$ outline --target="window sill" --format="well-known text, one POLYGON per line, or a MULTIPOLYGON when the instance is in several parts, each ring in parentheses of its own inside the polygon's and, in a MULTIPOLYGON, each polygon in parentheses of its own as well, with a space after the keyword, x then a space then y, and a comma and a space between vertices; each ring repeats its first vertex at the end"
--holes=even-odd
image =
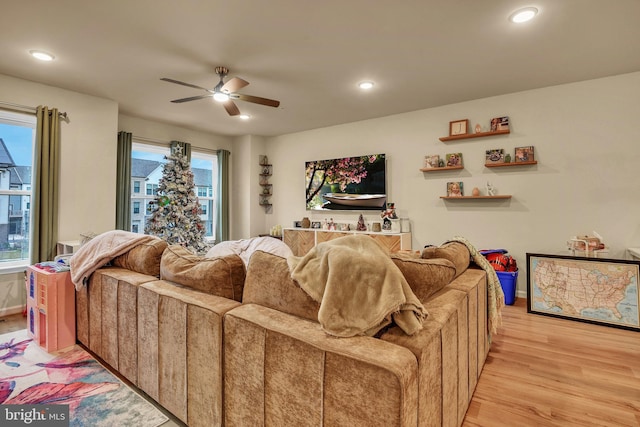
POLYGON ((7 274, 11 274, 16 273, 25 272, 30 263, 26 262, 23 262, 25 263, 18 264, 4 265, 0 264, 0 275, 7 274))

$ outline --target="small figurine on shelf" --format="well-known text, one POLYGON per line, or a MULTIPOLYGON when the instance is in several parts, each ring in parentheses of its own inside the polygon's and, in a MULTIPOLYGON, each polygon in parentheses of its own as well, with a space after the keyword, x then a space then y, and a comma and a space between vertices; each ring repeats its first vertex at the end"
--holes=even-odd
POLYGON ((359 218, 357 225, 357 230, 360 231, 366 231, 367 229, 362 213, 361 215, 360 213, 359 218))
POLYGON ((486 191, 488 196, 494 196, 496 195, 496 191, 494 186, 489 182, 487 182, 486 187, 486 191))
POLYGON ((328 230, 336 230, 336 225, 333 220, 333 218, 330 218, 328 225, 328 230))
POLYGON ((387 231, 391 230, 392 223, 391 219, 398 219, 397 215, 395 211, 395 203, 387 203, 387 209, 381 213, 381 217, 383 220, 382 229, 387 231))
POLYGON ((476 124, 475 127, 475 133, 481 133, 482 129, 481 125, 480 124, 476 124))
POLYGON ((322 229, 325 230, 329 230, 329 225, 327 219, 325 218, 322 224, 322 229))

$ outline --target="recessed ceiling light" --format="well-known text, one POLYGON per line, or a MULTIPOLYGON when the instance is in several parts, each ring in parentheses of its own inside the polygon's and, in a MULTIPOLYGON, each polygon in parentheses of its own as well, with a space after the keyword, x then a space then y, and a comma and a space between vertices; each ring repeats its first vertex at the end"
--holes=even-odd
POLYGON ((228 100, 229 100, 229 95, 226 94, 221 92, 217 92, 213 95, 213 99, 219 102, 224 102, 228 100))
POLYGON ((247 114, 242 114, 238 117, 242 120, 249 120, 251 116, 247 114))
POLYGON ((374 82, 370 81, 363 81, 358 84, 358 86, 360 89, 367 90, 373 88, 374 84, 374 82))
POLYGON ((29 53, 34 57, 42 61, 51 61, 55 58, 54 57, 53 55, 46 52, 35 50, 30 50, 29 53))
POLYGON ((538 12, 538 9, 534 7, 529 7, 520 9, 513 13, 509 18, 510 21, 514 23, 521 23, 526 22, 534 18, 538 12))

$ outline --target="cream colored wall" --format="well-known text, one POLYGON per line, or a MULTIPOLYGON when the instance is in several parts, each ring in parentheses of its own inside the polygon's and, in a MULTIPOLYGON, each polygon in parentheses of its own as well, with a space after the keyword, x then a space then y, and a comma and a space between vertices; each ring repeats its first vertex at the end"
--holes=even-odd
POLYGON ((231 240, 251 238, 264 233, 267 217, 263 208, 258 205, 260 190, 259 181, 260 177, 259 156, 265 154, 265 142, 263 137, 249 135, 235 138, 233 142, 234 149, 230 159, 234 167, 233 180, 234 184, 231 188, 232 211, 231 218, 231 229, 230 236, 231 240))
MULTIPOLYGON (((640 128, 637 117, 640 106, 640 72, 613 77, 523 92, 282 136, 267 139, 267 153, 274 166, 273 216, 266 218, 266 229, 278 223, 286 227, 305 216, 317 221, 330 217, 339 222, 357 221, 357 213, 313 213, 305 210, 304 161, 377 153, 387 154, 387 182, 389 201, 395 202, 400 216, 410 216, 413 230, 413 246, 416 250, 427 244, 439 244, 456 235, 467 237, 479 248, 507 248, 519 263, 518 291, 523 296, 526 289, 526 252, 558 253, 564 251, 566 241, 571 235, 599 232, 611 248, 610 256, 624 256, 624 248, 640 245, 640 181, 637 174, 640 157, 640 128), (510 135, 442 143, 437 138, 448 135, 448 121, 469 118, 472 128, 477 122, 487 127, 491 117, 508 115, 513 123, 510 135), (502 148, 513 153, 514 147, 534 145, 538 166, 491 168, 484 168, 485 149, 502 148), (499 193, 514 195, 509 201, 442 201, 447 181, 463 181, 466 195, 476 186, 483 190, 487 181, 495 185, 499 193), (464 169, 459 171, 420 173, 424 155, 463 152, 464 169)), ((369 220, 378 220, 378 213, 364 215, 369 220)))

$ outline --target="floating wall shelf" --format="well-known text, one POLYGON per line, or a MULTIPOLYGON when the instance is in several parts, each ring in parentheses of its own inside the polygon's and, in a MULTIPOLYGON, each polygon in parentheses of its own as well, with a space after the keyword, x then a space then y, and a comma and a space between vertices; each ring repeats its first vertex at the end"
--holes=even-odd
POLYGON ((448 170, 457 170, 464 169, 464 167, 462 166, 443 166, 445 167, 425 168, 421 168, 420 171, 425 172, 445 171, 448 170))
POLYGON ((529 161, 525 162, 520 162, 500 163, 485 163, 485 167, 491 168, 498 167, 520 166, 533 165, 534 165, 538 163, 537 161, 529 161))
POLYGON ((452 200, 460 200, 481 199, 509 199, 513 196, 509 195, 495 195, 493 196, 440 196, 441 199, 452 200))
POLYGON ((439 140, 444 142, 451 141, 466 139, 492 136, 508 134, 511 133, 509 129, 505 130, 493 131, 487 132, 471 133, 459 135, 445 136, 447 137, 440 137, 439 140))

